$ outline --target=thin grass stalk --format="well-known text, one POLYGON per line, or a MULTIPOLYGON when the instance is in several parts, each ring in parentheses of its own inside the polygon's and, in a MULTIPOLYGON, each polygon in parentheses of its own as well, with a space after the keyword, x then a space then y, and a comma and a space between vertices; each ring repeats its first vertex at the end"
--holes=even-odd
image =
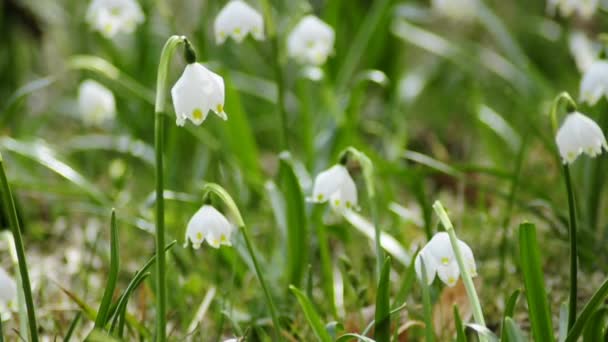
POLYGON ((564 178, 568 196, 569 218, 569 228, 570 250, 570 286, 569 299, 568 322, 568 331, 570 331, 574 325, 576 319, 577 287, 577 279, 578 269, 577 258, 578 254, 577 247, 577 225, 574 193, 572 187, 570 173, 568 165, 564 163, 563 168, 564 178))
POLYGON ((5 212, 8 217, 9 223, 14 239, 22 287, 26 303, 29 329, 31 341, 35 342, 39 341, 36 317, 34 306, 30 280, 28 271, 21 230, 14 201, 12 195, 9 183, 5 172, 3 159, 0 154, 0 185, 3 197, 4 208, 5 212))

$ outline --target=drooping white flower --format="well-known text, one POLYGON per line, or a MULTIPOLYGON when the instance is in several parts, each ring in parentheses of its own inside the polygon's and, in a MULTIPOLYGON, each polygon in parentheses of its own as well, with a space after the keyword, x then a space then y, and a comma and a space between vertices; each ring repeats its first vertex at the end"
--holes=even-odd
POLYGON ((114 118, 116 111, 115 99, 113 93, 107 88, 95 81, 91 80, 85 80, 80 84, 78 94, 78 101, 79 109, 85 124, 90 125, 100 125, 114 118))
POLYGON ((558 9, 561 16, 568 17, 574 14, 576 14, 584 19, 588 19, 591 18, 597 9, 599 4, 599 0, 548 0, 547 7, 549 13, 554 14, 558 9))
MULTIPOLYGON (((420 251, 415 260, 415 270, 419 279, 423 279, 422 268, 422 262, 424 262, 427 277, 426 282, 430 285, 437 275, 443 283, 451 287, 455 285, 460 274, 460 270, 447 232, 441 232, 434 235, 424 248, 420 251)), ((468 271, 473 276, 477 276, 475 260, 472 251, 468 245, 462 241, 458 239, 458 245, 468 271)))
POLYGON ((264 23, 262 15, 242 0, 230 0, 219 13, 216 18, 214 24, 215 35, 217 44, 221 44, 225 42, 228 37, 232 37, 236 41, 240 43, 249 33, 257 40, 264 40, 264 23))
POLYGON ((569 46, 570 52, 574 59, 576 63, 578 69, 582 72, 586 72, 598 57, 599 48, 587 37, 585 33, 578 31, 571 33, 569 40, 569 46))
POLYGON ((328 57, 333 51, 335 35, 333 28, 315 16, 313 15, 308 15, 301 20, 291 32, 288 37, 287 44, 288 55, 294 58, 301 63, 311 65, 318 66, 324 64, 328 57))
POLYGON ((348 209, 357 208, 357 190, 356 185, 345 166, 340 164, 336 164, 330 168, 318 174, 314 182, 313 190, 312 201, 318 203, 323 203, 329 201, 333 209, 337 211, 348 209))
POLYGON ((218 248, 222 245, 232 246, 230 241, 233 229, 233 225, 227 220, 227 218, 212 206, 206 204, 201 207, 193 216, 190 220, 187 226, 185 241, 186 239, 185 247, 187 247, 188 243, 192 243, 194 249, 198 249, 205 239, 209 245, 214 248, 218 248))
POLYGON ((590 105, 595 105, 603 95, 608 99, 608 61, 604 60, 597 60, 592 63, 584 73, 580 86, 580 100, 586 102, 590 105))
POLYGON ((172 88, 171 93, 177 119, 176 120, 177 126, 183 126, 187 118, 196 125, 200 125, 206 118, 209 111, 211 110, 224 120, 227 120, 227 116, 224 110, 224 103, 225 91, 223 78, 206 68, 201 63, 191 63, 186 66, 184 72, 172 88))
POLYGON ((440 15, 451 19, 457 21, 470 21, 474 19, 477 15, 478 7, 477 0, 431 0, 433 10, 440 15))
POLYGON ((568 114, 558 131, 556 137, 556 141, 559 151, 564 163, 570 164, 575 161, 580 154, 584 153, 592 157, 599 155, 603 149, 608 151, 608 146, 604 134, 599 126, 590 118, 578 112, 573 112, 568 114))
POLYGON ((92 0, 87 10, 86 19, 89 24, 107 38, 113 38, 118 32, 128 33, 132 33, 137 25, 143 22, 145 18, 142 9, 136 0, 92 0))
POLYGON ((5 314, 9 312, 17 310, 17 289, 16 284, 12 277, 0 266, 0 313, 5 314))

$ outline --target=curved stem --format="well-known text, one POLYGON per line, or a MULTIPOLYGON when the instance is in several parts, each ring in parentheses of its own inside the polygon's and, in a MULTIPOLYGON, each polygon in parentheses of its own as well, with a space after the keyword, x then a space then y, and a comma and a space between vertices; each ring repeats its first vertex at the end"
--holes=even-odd
POLYGON ((28 270, 20 226, 14 201, 11 192, 10 186, 5 172, 3 159, 0 154, 0 185, 3 197, 4 208, 5 212, 8 217, 9 223, 14 239, 21 281, 26 304, 31 341, 36 342, 39 340, 36 318, 28 270))
POLYGON ((552 127, 554 134, 557 133, 558 128, 557 117, 557 112, 560 102, 563 100, 567 102, 568 112, 575 111, 577 107, 576 103, 568 93, 564 91, 559 94, 553 101, 552 108, 551 106, 550 116, 552 127))
POLYGON ((278 341, 282 340, 280 332, 280 325, 277 312, 269 290, 261 272, 252 244, 248 235, 247 230, 245 226, 241 226, 240 229, 242 233, 245 240, 246 246, 251 257, 255 270, 257 276, 264 293, 271 315, 272 320, 274 326, 275 338, 278 341))
POLYGON ((564 163, 563 167, 564 177, 566 185, 568 197, 569 215, 569 228, 570 250, 570 289, 569 300, 568 323, 568 331, 570 331, 573 326, 576 319, 577 287, 577 272, 578 268, 577 261, 577 227, 575 203, 575 198, 571 183, 571 179, 568 165, 564 163))
POLYGON ((167 77, 170 61, 178 45, 186 41, 185 36, 172 36, 167 41, 161 53, 157 77, 157 89, 155 105, 155 157, 156 165, 155 169, 156 189, 156 253, 158 260, 156 264, 156 271, 157 308, 156 313, 157 318, 156 327, 157 341, 162 342, 166 341, 166 283, 165 268, 166 260, 164 251, 165 241, 164 212, 164 172, 163 157, 164 135, 164 113, 166 105, 168 88, 167 77))

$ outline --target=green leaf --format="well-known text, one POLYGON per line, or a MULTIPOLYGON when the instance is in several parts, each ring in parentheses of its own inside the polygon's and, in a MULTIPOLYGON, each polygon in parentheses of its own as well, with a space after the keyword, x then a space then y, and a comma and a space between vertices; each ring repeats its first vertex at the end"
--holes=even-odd
POLYGON ((498 342, 498 339, 496 335, 490 330, 486 327, 482 325, 474 323, 470 323, 465 326, 469 328, 476 332, 480 338, 483 337, 486 341, 493 342, 498 342))
POLYGON ((583 309, 580 313, 568 335, 565 342, 572 342, 577 341, 583 330, 583 329, 592 315, 596 308, 602 304, 608 295, 608 279, 606 279, 600 288, 596 291, 592 297, 587 303, 583 309))
POLYGON ((465 342, 467 341, 466 336, 465 329, 461 318, 458 310, 458 306, 454 304, 453 308, 455 323, 456 335, 457 333, 456 340, 458 342, 465 342))
POLYGON ((69 342, 76 328, 82 317, 82 313, 83 312, 79 311, 74 318, 70 324, 70 325, 66 334, 63 341, 65 342, 69 342))
POLYGON ((331 338, 320 318, 307 296, 301 291, 291 284, 289 287, 296 297, 304 313, 309 324, 318 340, 322 342, 331 342, 331 338))
POLYGON ((390 265, 391 259, 390 256, 385 258, 385 259, 378 285, 377 296, 376 294, 375 327, 375 338, 377 342, 389 342, 391 334, 390 329, 391 322, 390 315, 390 265))
POLYGON ((519 228, 519 236, 521 268, 523 273, 526 294, 534 339, 537 341, 554 341, 551 317, 545 289, 538 244, 536 238, 536 230, 534 224, 530 223, 522 223, 519 228))
POLYGON ((354 339, 357 339, 358 341, 369 342, 375 342, 375 340, 363 335, 358 334, 354 333, 348 333, 339 337, 336 341, 337 342, 345 342, 350 341, 354 339))
POLYGON ((103 330, 109 318, 109 311, 117 281, 119 269, 119 251, 118 233, 116 221, 115 211, 112 209, 111 220, 111 253, 109 274, 100 306, 95 321, 95 329, 103 330))
POLYGON ((501 341, 510 342, 524 342, 528 340, 523 333, 517 324, 513 321, 511 317, 506 317, 504 324, 504 329, 506 338, 501 341))
POLYGON ((504 312, 503 317, 501 333, 501 340, 505 340, 506 338, 506 329, 505 324, 506 326, 505 320, 508 318, 513 317, 515 307, 519 298, 521 291, 520 289, 516 289, 511 295, 506 303, 504 312))
POLYGON ((302 191, 292 163, 288 154, 282 154, 280 158, 279 173, 278 177, 281 190, 283 194, 286 212, 287 232, 287 248, 286 255, 287 259, 286 270, 288 284, 300 285, 307 261, 308 251, 308 244, 307 219, 304 199, 304 195, 302 191))
POLYGON ((593 313, 585 326, 583 334, 583 341, 602 341, 604 334, 606 330, 606 323, 608 308, 604 307, 605 308, 601 308, 593 313))

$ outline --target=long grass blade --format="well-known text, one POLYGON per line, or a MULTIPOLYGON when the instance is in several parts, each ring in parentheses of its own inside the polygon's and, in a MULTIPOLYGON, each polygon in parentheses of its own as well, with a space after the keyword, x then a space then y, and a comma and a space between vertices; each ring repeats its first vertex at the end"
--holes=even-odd
POLYGON ((595 312, 596 308, 600 306, 608 296, 608 279, 606 279, 602 285, 594 294, 584 307, 576 320, 567 337, 565 342, 572 342, 576 341, 581 334, 583 329, 594 312, 595 312))
POLYGON ((304 293, 294 286, 290 284, 290 289, 297 299, 302 309, 309 324, 318 340, 322 342, 330 342, 331 338, 320 318, 309 299, 304 293))
POLYGON ((64 342, 68 342, 70 341, 72 336, 82 317, 82 313, 83 312, 79 311, 71 322, 67 332, 66 333, 63 340, 64 342))
POLYGON ((98 311, 95 322, 95 329, 103 330, 109 318, 109 312, 113 296, 117 281, 119 269, 119 247, 118 230, 116 220, 115 210, 112 210, 111 219, 111 250, 110 267, 107 281, 102 299, 98 311))
POLYGON ((391 260, 390 256, 385 258, 378 284, 377 297, 376 295, 375 328, 375 339, 379 342, 386 342, 390 341, 391 334, 390 329, 391 322, 390 315, 390 280, 389 276, 390 274, 391 260))

